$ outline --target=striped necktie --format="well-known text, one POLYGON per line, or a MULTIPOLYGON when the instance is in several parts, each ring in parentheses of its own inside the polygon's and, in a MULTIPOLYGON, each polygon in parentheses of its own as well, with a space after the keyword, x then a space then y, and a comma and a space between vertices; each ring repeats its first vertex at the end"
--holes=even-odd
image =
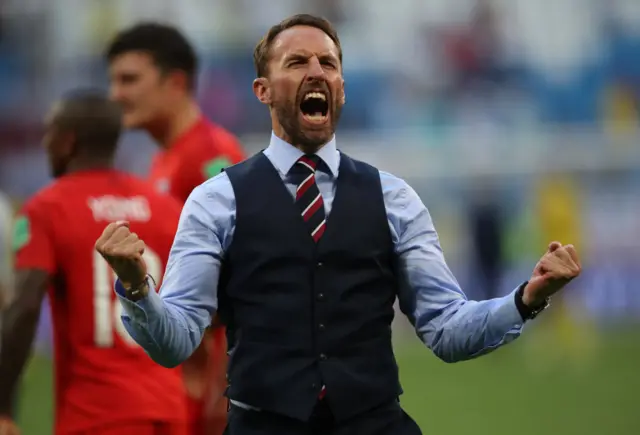
POLYGON ((298 184, 296 192, 296 203, 299 208, 302 217, 307 225, 311 235, 316 243, 320 240, 325 230, 326 224, 325 213, 323 199, 316 183, 315 175, 317 166, 319 161, 319 157, 315 155, 304 155, 295 163, 304 175, 302 181, 298 184))
MULTIPOLYGON (((296 203, 300 209, 301 215, 307 225, 311 235, 316 243, 320 240, 325 230, 326 224, 326 220, 323 199, 316 182, 315 175, 319 159, 317 155, 304 155, 295 163, 304 175, 302 181, 298 184, 296 192, 296 203)), ((319 401, 325 398, 326 392, 325 386, 323 385, 318 397, 319 401)))

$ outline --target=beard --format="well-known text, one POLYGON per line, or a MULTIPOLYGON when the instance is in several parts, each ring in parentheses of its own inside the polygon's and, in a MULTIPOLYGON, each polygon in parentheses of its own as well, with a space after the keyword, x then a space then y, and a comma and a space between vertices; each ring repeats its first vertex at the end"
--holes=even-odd
POLYGON ((335 133, 342 111, 342 105, 334 101, 331 102, 328 113, 328 122, 324 125, 316 127, 307 127, 303 124, 299 101, 274 102, 273 109, 278 121, 287 136, 288 140, 292 145, 310 149, 317 148, 329 142, 335 133))

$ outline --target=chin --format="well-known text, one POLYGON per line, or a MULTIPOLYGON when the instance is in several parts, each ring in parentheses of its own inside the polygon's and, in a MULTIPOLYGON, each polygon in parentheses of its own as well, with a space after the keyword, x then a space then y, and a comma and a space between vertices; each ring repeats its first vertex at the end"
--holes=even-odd
POLYGON ((329 117, 324 117, 324 119, 319 119, 314 122, 309 120, 306 116, 302 115, 300 124, 301 134, 301 139, 314 145, 322 145, 330 141, 334 134, 334 132, 329 117))
POLYGON ((143 129, 146 123, 145 123, 143 119, 134 115, 124 115, 123 118, 122 123, 124 128, 129 129, 143 129))
POLYGON ((310 145, 318 146, 323 145, 330 141, 333 136, 333 132, 329 131, 316 131, 318 130, 313 131, 303 130, 302 135, 303 140, 310 145))

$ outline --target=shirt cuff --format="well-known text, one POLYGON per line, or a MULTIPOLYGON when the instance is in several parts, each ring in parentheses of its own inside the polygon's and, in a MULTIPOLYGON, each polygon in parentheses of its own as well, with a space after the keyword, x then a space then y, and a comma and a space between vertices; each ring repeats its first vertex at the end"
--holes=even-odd
POLYGON ((515 298, 517 293, 523 285, 526 285, 526 282, 519 286, 509 294, 503 297, 500 306, 497 308, 496 317, 502 321, 506 327, 507 326, 513 329, 521 329, 526 320, 522 316, 516 304, 515 298))
POLYGON ((117 279, 114 286, 115 292, 123 308, 123 316, 141 324, 148 324, 150 319, 161 317, 164 308, 161 298, 156 291, 152 283, 149 283, 149 291, 147 295, 136 302, 129 300, 126 296, 126 291, 120 280, 117 279))

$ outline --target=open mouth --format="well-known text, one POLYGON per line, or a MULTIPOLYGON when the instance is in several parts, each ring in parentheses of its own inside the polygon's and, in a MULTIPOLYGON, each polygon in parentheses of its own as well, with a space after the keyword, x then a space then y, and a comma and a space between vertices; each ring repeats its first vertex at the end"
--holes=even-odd
POLYGON ((325 92, 312 91, 305 94, 300 104, 300 108, 303 118, 310 123, 321 124, 327 121, 328 117, 329 106, 325 92))

